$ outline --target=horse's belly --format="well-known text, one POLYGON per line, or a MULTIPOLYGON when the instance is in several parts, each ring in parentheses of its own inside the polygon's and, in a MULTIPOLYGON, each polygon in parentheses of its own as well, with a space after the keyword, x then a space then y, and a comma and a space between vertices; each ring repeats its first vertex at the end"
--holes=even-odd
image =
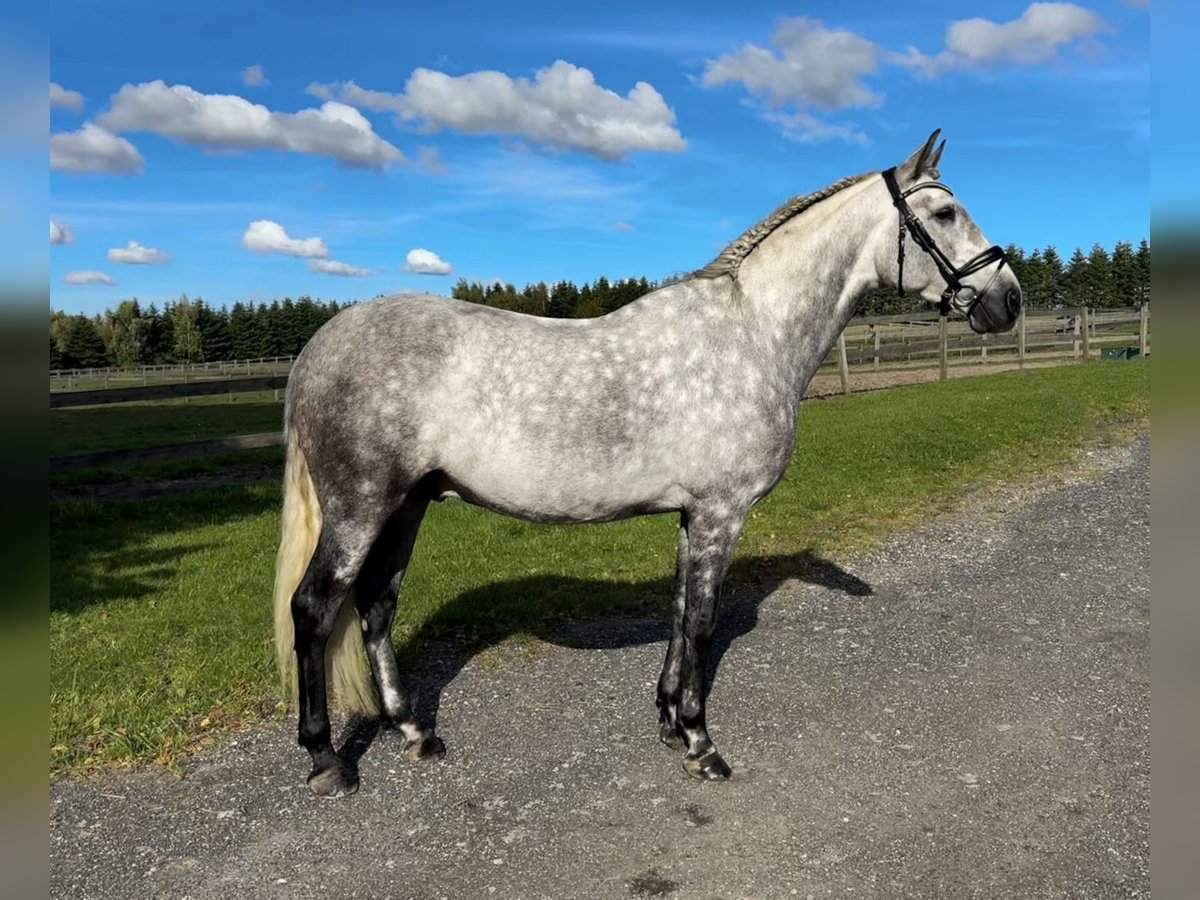
POLYGON ((636 515, 680 509, 683 504, 682 492, 664 479, 625 468, 586 468, 567 464, 550 467, 523 465, 524 460, 493 459, 479 460, 472 466, 448 466, 444 468, 447 491, 473 504, 512 516, 539 522, 556 523, 609 521, 636 515))

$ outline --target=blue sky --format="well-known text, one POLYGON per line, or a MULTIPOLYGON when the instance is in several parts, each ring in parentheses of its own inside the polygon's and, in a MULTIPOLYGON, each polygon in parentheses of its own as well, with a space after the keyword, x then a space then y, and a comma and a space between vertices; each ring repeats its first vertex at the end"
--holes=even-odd
POLYGON ((411 288, 446 293, 457 277, 514 282, 669 274, 702 266, 727 241, 785 199, 850 174, 894 165, 940 126, 949 140, 941 171, 993 241, 1035 247, 1054 242, 1063 250, 1148 237, 1150 216, 1149 9, 1129 0, 1086 3, 964 2, 795 4, 484 4, 282 3, 177 5, 118 0, 51 9, 50 218, 61 227, 49 257, 52 307, 92 313, 130 297, 161 303, 184 292, 216 304, 302 295, 349 301, 411 288))

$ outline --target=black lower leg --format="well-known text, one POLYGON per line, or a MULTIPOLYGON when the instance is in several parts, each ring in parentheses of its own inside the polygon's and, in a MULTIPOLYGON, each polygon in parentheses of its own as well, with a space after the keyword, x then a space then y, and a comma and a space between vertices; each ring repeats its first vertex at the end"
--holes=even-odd
MULTIPOLYGON (((324 656, 326 643, 332 628, 331 622, 327 630, 312 626, 302 627, 298 624, 296 638, 299 690, 299 742, 311 755, 313 766, 307 782, 315 793, 326 796, 354 793, 358 786, 358 777, 353 767, 339 758, 332 747, 330 722, 328 715, 324 656)), ((297 618, 310 619, 303 612, 297 618)))
POLYGON ((319 545, 292 602, 298 670, 299 704, 299 742, 310 754, 313 764, 308 783, 313 792, 323 796, 335 796, 352 793, 358 788, 358 777, 354 766, 339 758, 332 746, 328 712, 325 656, 326 646, 349 588, 345 580, 334 577, 334 556, 319 545))
POLYGON ((689 774, 702 779, 713 779, 728 778, 732 771, 717 751, 709 736, 706 723, 704 686, 712 635, 711 629, 688 634, 685 652, 684 679, 679 711, 679 726, 687 744, 683 767, 689 774))

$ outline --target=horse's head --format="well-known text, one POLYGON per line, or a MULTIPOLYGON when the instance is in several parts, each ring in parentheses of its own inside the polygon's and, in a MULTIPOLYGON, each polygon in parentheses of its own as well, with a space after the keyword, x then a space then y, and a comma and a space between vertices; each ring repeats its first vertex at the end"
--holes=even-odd
POLYGON ((940 131, 934 131, 927 141, 902 164, 883 173, 893 209, 879 232, 875 257, 879 278, 886 285, 919 293, 924 299, 940 304, 944 314, 954 310, 964 315, 974 332, 1005 332, 1013 327, 1021 311, 1021 289, 1001 247, 990 245, 965 208, 939 180, 938 168, 946 142, 935 146, 940 131))

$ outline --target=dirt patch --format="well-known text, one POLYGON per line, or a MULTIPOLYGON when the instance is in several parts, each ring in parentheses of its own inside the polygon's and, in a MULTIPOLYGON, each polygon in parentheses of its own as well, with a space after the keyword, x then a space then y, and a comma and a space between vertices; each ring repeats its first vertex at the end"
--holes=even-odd
POLYGON ((652 869, 633 878, 629 883, 630 892, 636 896, 664 896, 678 890, 679 884, 660 875, 656 870, 652 869))

